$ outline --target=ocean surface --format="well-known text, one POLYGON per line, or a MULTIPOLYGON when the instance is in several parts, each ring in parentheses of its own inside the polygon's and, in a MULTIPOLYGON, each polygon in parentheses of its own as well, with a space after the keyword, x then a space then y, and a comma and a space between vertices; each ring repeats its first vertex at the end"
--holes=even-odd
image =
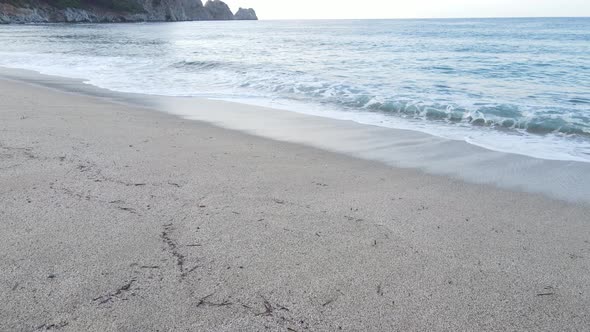
POLYGON ((116 91, 172 96, 193 96, 243 102, 386 127, 415 130, 496 150, 547 159, 590 162, 590 18, 551 18, 543 19, 360 20, 316 21, 200 22, 126 24, 34 25, 0 25, 0 66, 34 70, 46 74, 85 79, 87 83, 116 91))

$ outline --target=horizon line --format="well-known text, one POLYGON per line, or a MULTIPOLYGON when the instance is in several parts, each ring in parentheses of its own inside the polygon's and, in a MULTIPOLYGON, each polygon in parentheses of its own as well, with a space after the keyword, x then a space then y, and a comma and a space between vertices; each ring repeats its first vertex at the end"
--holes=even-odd
POLYGON ((473 17, 401 17, 379 18, 267 18, 259 18, 260 21, 285 20, 295 21, 312 20, 430 20, 428 19, 438 20, 449 19, 447 20, 460 19, 558 19, 569 18, 578 19, 583 18, 590 19, 590 15, 586 16, 495 16, 473 17))

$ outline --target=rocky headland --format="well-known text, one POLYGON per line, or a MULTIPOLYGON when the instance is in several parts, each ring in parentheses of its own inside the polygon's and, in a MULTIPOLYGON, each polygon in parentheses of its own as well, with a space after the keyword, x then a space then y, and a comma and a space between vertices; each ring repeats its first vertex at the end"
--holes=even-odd
POLYGON ((0 23, 6 24, 13 23, 108 23, 154 21, 187 21, 210 20, 258 20, 254 10, 241 8, 234 14, 226 3, 219 0, 209 0, 205 4, 200 0, 121 0, 117 1, 109 0, 0 0, 0 23))

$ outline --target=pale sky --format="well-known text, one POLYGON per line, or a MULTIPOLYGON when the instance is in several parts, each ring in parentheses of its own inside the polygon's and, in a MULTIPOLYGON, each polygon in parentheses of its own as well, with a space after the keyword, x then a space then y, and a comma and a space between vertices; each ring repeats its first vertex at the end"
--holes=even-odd
POLYGON ((339 19, 386 18, 435 18, 458 17, 512 17, 585 16, 590 17, 590 0, 364 0, 360 1, 344 0, 223 0, 235 11, 240 7, 254 7, 260 19, 339 19))

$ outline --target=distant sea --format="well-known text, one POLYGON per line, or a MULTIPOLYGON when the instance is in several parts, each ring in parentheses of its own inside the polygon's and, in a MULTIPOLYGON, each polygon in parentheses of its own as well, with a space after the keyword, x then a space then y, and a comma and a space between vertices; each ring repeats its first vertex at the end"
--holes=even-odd
POLYGON ((35 70, 42 73, 84 79, 90 84, 117 91, 172 96, 194 96, 243 102, 386 127, 415 130, 456 140, 461 140, 494 150, 522 154, 544 159, 590 161, 590 18, 540 18, 530 19, 363 20, 150 23, 142 24, 18 25, 0 26, 0 66, 35 70))

